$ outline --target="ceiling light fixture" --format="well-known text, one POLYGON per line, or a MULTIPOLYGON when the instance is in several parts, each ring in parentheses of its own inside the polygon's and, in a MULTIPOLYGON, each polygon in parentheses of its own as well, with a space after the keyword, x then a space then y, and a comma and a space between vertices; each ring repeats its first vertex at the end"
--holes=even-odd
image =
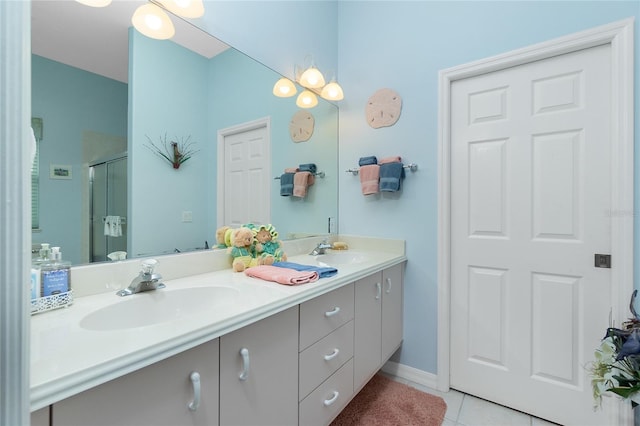
POLYGON ((175 14, 185 18, 196 18, 200 17, 204 15, 204 5, 202 0, 155 0, 159 3, 169 11, 175 14))
POLYGON ((175 29, 171 20, 165 11, 157 5, 152 3, 148 3, 137 8, 132 18, 132 23, 138 31, 148 37, 162 40, 171 38, 175 33, 175 29))
MULTIPOLYGON (((311 59, 311 65, 303 71, 297 64, 294 68, 295 82, 304 88, 303 92, 299 95, 296 101, 296 105, 302 108, 312 108, 318 104, 317 95, 329 101, 339 101, 345 98, 342 87, 338 84, 334 76, 328 84, 325 83, 325 78, 318 68, 316 68, 311 59)), ((295 95, 297 91, 293 81, 285 77, 281 77, 275 84, 273 88, 273 94, 278 97, 290 97, 295 95)))
MULTIPOLYGON (((175 28, 169 16, 165 10, 184 18, 197 18, 204 15, 204 7, 203 0, 151 0, 149 3, 139 6, 133 14, 131 21, 136 30, 148 37, 163 40, 171 38, 175 33, 175 28)), ((97 7, 104 7, 110 4, 113 0, 76 0, 77 2, 88 6, 97 7)))
POLYGON ((87 6, 96 7, 104 7, 108 6, 111 2, 113 0, 75 0, 79 3, 83 4, 87 6))

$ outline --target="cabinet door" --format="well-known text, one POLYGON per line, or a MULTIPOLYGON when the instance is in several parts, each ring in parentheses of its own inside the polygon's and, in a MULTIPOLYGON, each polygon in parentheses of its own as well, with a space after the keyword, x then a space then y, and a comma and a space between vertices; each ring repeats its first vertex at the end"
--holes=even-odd
POLYGON ((376 273, 356 281, 355 286, 355 328, 354 335, 355 339, 354 346, 354 389, 359 390, 372 376, 379 368, 381 364, 381 321, 382 287, 382 273, 376 273))
POLYGON ((52 408, 52 426, 89 425, 165 425, 169 426, 182 425, 218 425, 218 356, 219 352, 218 339, 214 340, 182 353, 54 404, 52 408), (190 377, 193 371, 200 374, 200 404, 194 412, 188 405, 194 401, 194 386, 190 377))
POLYGON ((41 409, 31 413, 30 418, 30 422, 31 426, 49 426, 50 407, 48 406, 41 409))
POLYGON ((225 425, 296 425, 298 420, 298 308, 297 306, 220 337, 220 424, 225 425))
POLYGON ((382 307, 382 363, 386 362, 401 344, 403 335, 403 268, 404 264, 398 264, 383 271, 382 288, 382 294, 383 298, 382 307))

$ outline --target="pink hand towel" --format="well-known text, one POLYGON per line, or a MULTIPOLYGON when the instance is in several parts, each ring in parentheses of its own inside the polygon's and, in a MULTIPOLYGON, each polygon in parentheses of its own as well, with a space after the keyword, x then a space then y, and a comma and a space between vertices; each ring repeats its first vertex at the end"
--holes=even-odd
POLYGON ((291 168, 286 168, 284 169, 284 173, 295 173, 299 171, 300 170, 296 167, 289 167, 291 168))
POLYGON ((319 275, 317 271, 297 271, 293 269, 280 267, 269 265, 261 265, 246 269, 245 274, 251 277, 259 278, 264 280, 271 281, 286 285, 296 285, 318 281, 319 275))
POLYGON ((297 172, 294 176, 294 180, 293 195, 297 197, 305 197, 307 192, 307 188, 314 183, 315 180, 314 175, 307 171, 297 172))
POLYGON ((391 157, 386 157, 378 160, 378 164, 384 164, 389 163, 400 162, 402 161, 400 156, 389 156, 391 157))
POLYGON ((380 166, 376 164, 374 165, 369 165, 361 166, 359 170, 361 185, 362 195, 368 195, 380 192, 379 191, 379 172, 380 166))

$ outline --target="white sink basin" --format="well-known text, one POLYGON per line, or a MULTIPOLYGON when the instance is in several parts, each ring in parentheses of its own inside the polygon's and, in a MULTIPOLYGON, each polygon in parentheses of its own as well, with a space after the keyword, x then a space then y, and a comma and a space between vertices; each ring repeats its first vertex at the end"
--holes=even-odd
POLYGON ((156 290, 127 296, 116 303, 97 310, 85 316, 79 323, 81 328, 98 331, 117 330, 135 328, 159 324, 171 321, 208 310, 219 310, 238 302, 240 295, 240 291, 234 288, 226 287, 195 287, 175 290, 156 290))
POLYGON ((334 250, 327 250, 326 254, 322 255, 317 255, 315 258, 316 263, 320 266, 331 266, 336 267, 340 265, 357 264, 368 261, 368 257, 365 253, 349 250, 338 251, 334 250))

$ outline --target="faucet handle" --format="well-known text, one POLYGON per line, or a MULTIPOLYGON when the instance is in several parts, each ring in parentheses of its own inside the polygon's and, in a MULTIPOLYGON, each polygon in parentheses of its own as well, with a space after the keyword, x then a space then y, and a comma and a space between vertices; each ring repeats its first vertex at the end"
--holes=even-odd
POLYGON ((152 274, 156 265, 158 264, 157 260, 153 259, 148 259, 141 262, 142 268, 142 273, 147 274, 152 274))

